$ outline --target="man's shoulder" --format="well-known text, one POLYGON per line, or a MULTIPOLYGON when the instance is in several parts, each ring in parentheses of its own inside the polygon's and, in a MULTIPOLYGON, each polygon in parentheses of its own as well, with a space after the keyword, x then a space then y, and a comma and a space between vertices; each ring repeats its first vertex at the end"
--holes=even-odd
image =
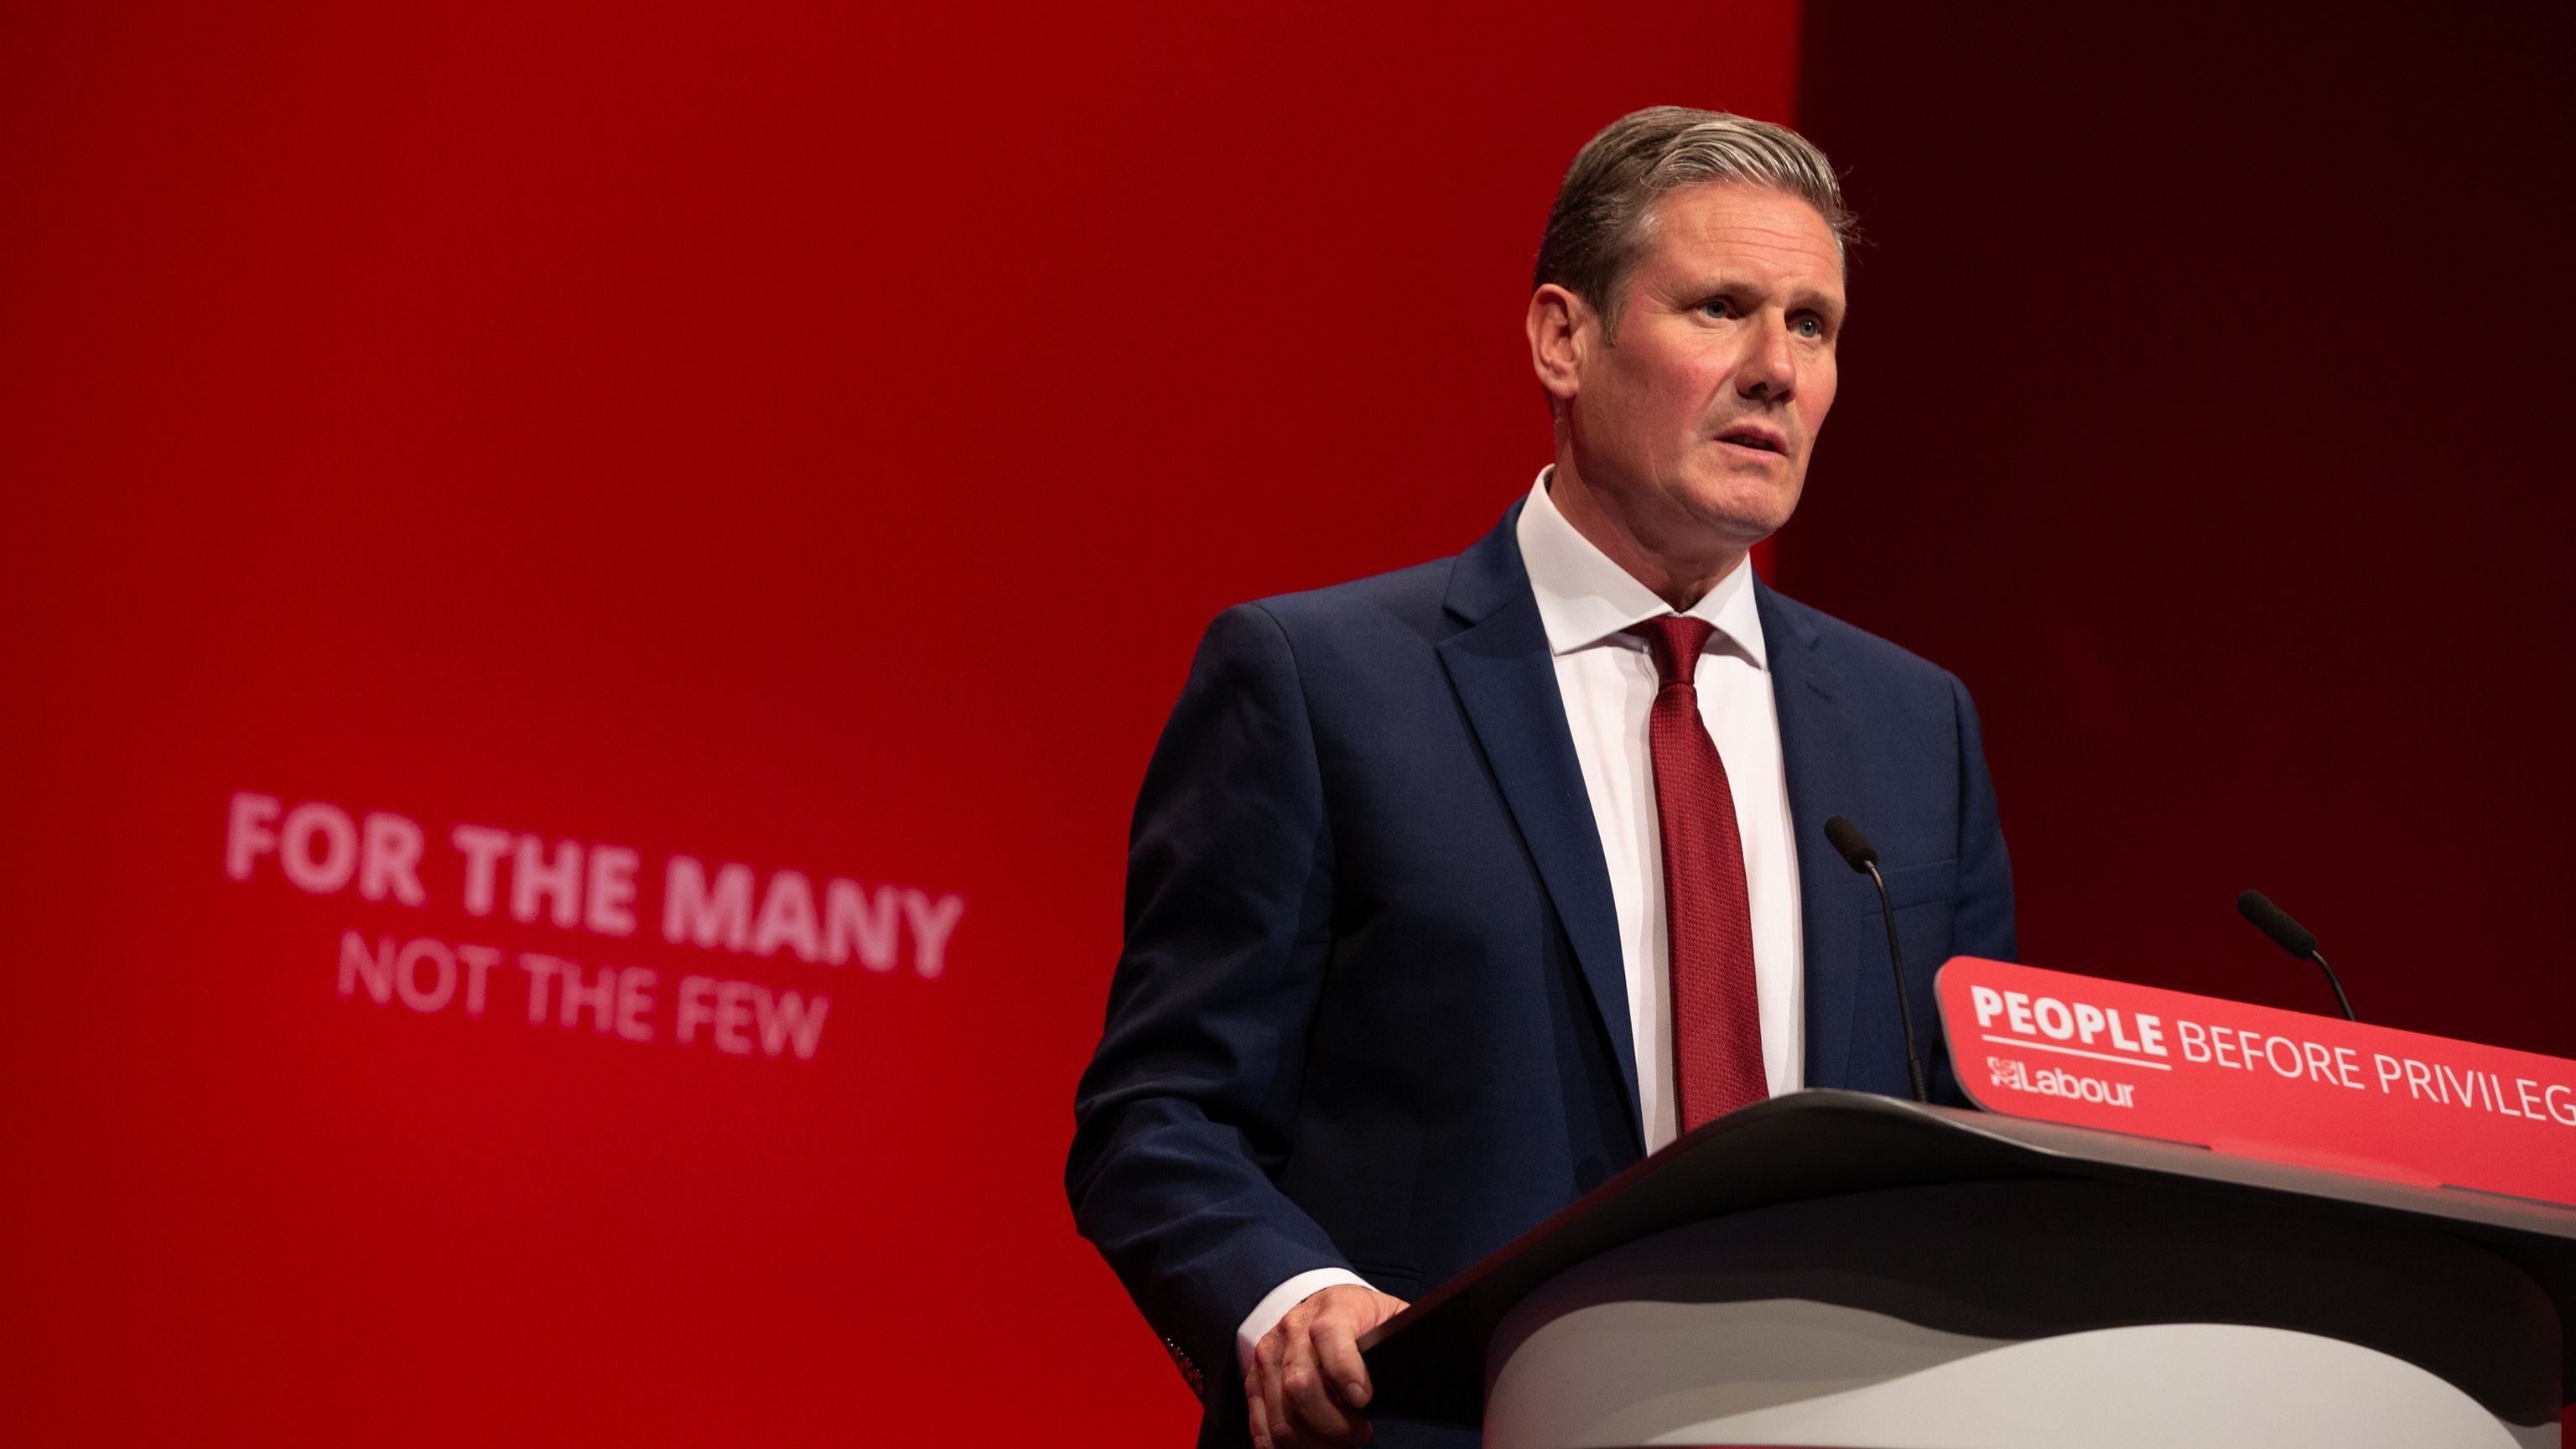
POLYGON ((1809 648, 1830 659, 1839 671, 1882 687, 1893 686, 1914 690, 1936 690, 1946 693, 1956 681, 1944 667, 1884 638, 1765 586, 1765 599, 1792 637, 1773 641, 1773 648, 1787 646, 1809 648))
POLYGON ((1266 662, 1263 667, 1282 668, 1303 679, 1309 692, 1335 693, 1353 687, 1370 689, 1437 671, 1436 647, 1462 626, 1444 608, 1457 559, 1453 556, 1320 588, 1259 597, 1224 610, 1210 624, 1201 647, 1202 661, 1266 662))
POLYGON ((1458 565, 1458 553, 1447 557, 1320 588, 1302 588, 1294 593, 1277 593, 1229 608, 1229 614, 1263 616, 1300 652, 1367 647, 1372 642, 1418 642, 1432 646, 1459 626, 1445 617, 1444 604, 1458 565))
POLYGON ((1455 555, 1319 588, 1272 595, 1251 601, 1246 607, 1268 613, 1287 630, 1345 627, 1374 622, 1425 623, 1439 615, 1458 559, 1455 555))
POLYGON ((1529 587, 1514 534, 1523 506, 1515 500, 1493 528, 1458 552, 1415 565, 1323 587, 1257 599, 1237 608, 1268 616, 1294 640, 1302 636, 1321 638, 1380 635, 1435 644, 1529 587))

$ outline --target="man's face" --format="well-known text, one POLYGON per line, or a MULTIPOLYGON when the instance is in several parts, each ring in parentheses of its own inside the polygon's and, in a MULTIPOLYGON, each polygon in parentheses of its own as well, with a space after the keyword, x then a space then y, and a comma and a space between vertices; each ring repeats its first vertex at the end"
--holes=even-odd
POLYGON ((1586 487, 1646 542, 1678 553, 1750 547, 1783 526, 1796 506, 1813 444, 1836 394, 1836 338, 1845 314, 1843 270, 1832 232, 1809 203, 1766 187, 1729 183, 1695 187, 1665 196, 1651 215, 1648 245, 1624 281, 1613 341, 1590 319, 1580 327, 1570 421, 1575 463, 1586 487))

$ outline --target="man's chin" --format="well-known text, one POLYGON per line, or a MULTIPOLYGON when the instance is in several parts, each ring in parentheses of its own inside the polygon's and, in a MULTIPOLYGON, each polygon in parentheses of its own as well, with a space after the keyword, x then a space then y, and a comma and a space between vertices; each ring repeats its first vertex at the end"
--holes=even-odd
POLYGON ((1722 539, 1730 549, 1747 549, 1769 538, 1787 524, 1798 502, 1799 490, 1794 482, 1784 488, 1770 479, 1750 488, 1741 481, 1731 479, 1718 486, 1694 486, 1684 498, 1685 506, 1702 528, 1722 539))

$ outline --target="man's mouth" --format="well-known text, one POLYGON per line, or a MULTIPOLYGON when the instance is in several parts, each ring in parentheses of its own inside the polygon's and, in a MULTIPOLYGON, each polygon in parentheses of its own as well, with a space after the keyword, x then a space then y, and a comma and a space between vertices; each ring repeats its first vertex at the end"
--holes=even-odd
POLYGON ((1738 426, 1720 434, 1717 441, 1785 456, 1787 450, 1785 437, 1768 429, 1755 426, 1738 426))

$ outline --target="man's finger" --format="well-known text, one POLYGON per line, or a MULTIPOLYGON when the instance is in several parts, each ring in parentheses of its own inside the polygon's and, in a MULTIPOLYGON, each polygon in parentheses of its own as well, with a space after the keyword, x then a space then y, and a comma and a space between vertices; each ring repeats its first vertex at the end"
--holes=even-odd
POLYGON ((1331 1385, 1340 1402, 1355 1410, 1365 1407, 1371 1396, 1371 1387, 1364 1362, 1357 1347, 1354 1326, 1341 1316, 1333 1315, 1320 1320, 1311 1335, 1318 1370, 1331 1385))
POLYGON ((1279 1449, 1275 1441, 1286 1429, 1283 1407, 1278 1390, 1278 1366, 1286 1336, 1275 1327, 1256 1344, 1254 1370, 1247 1387, 1256 1442, 1264 1449, 1279 1449))
POLYGON ((1351 1442, 1357 1429, 1332 1390, 1328 1389, 1316 1358, 1312 1335, 1314 1328, 1331 1321, 1331 1314, 1318 1314, 1307 1332, 1292 1333, 1285 1344, 1281 1368, 1282 1393, 1295 1431, 1302 1436, 1319 1436, 1335 1442, 1351 1442))

